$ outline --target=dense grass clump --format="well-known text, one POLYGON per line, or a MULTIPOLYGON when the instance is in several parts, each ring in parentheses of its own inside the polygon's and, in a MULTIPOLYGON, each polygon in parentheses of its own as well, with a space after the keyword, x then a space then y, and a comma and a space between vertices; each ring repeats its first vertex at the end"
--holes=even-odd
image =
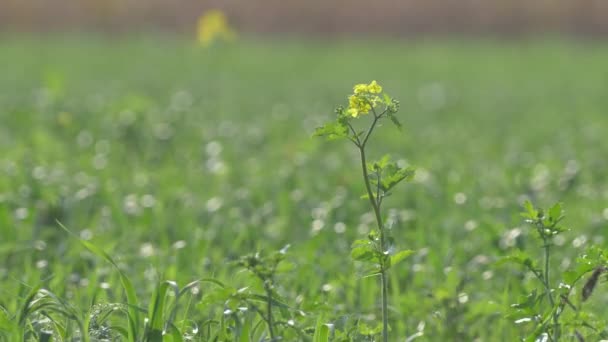
POLYGON ((88 37, 0 38, 0 64, 5 66, 0 82, 0 340, 145 340, 246 341, 275 340, 354 341, 378 339, 383 328, 380 289, 366 264, 350 260, 351 244, 377 228, 361 179, 358 152, 347 146, 310 138, 315 128, 332 118, 335 105, 343 102, 353 84, 376 79, 402 104, 398 115, 404 130, 382 127, 391 134, 376 135, 368 148, 371 156, 389 153, 399 166, 416 165, 413 181, 383 200, 383 220, 393 238, 414 253, 391 269, 387 282, 390 339, 510 341, 526 337, 599 340, 604 333, 604 244, 608 210, 608 151, 606 105, 608 49, 595 43, 553 42, 384 42, 246 41, 203 49, 192 43, 167 38, 110 40, 88 37), (557 201, 564 203, 567 228, 553 236, 537 230, 545 216, 530 217, 527 225, 519 214, 526 199, 544 208, 557 201), (579 276, 567 293, 559 284, 568 284, 569 270, 579 276), (526 265, 542 264, 540 277, 526 265), (534 294, 529 307, 515 307, 534 294), (496 261, 509 259, 523 267, 496 261), (550 310, 568 310, 557 317, 550 310))

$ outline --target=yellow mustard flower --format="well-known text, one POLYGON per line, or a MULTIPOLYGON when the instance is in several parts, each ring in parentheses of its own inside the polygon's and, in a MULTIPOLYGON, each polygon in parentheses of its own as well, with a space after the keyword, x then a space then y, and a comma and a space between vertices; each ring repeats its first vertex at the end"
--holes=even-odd
POLYGON ((359 112, 356 108, 348 108, 347 111, 348 115, 349 115, 356 118, 357 116, 358 118, 359 112))
POLYGON ((366 84, 358 84, 353 87, 354 94, 359 94, 363 93, 368 92, 368 85, 366 84))
POLYGON ((349 98, 349 106, 347 112, 350 116, 356 117, 360 114, 368 114, 372 107, 366 98, 356 95, 351 95, 349 98))
POLYGON ((200 44, 206 47, 210 45, 217 40, 232 41, 236 36, 235 32, 229 25, 225 14, 219 10, 210 10, 201 16, 198 21, 197 28, 197 37, 200 44))
POLYGON ((382 92, 382 88, 374 79, 367 87, 367 91, 372 94, 378 94, 382 92))
POLYGON ((382 101, 380 97, 374 94, 379 94, 382 92, 382 88, 375 80, 368 84, 356 84, 353 88, 353 93, 355 94, 349 96, 349 105, 346 111, 347 114, 355 118, 362 114, 368 114, 371 110, 379 105, 382 101))

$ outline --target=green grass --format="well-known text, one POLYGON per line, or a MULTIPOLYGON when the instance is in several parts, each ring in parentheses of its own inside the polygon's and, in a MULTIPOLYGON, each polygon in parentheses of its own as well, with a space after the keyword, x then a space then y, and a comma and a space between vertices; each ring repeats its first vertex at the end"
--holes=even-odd
MULTIPOLYGON (((248 40, 204 51, 190 42, 164 38, 109 40, 83 37, 5 38, 0 39, 0 235, 0 331, 17 341, 22 331, 41 331, 32 323, 20 330, 13 328, 33 289, 43 288, 53 293, 53 305, 67 305, 84 322, 90 309, 112 303, 123 303, 123 314, 110 318, 125 327, 121 319, 138 311, 128 305, 121 280, 124 274, 130 281, 141 308, 165 307, 168 313, 179 298, 174 328, 199 327, 198 341, 223 332, 218 327, 236 325, 224 311, 234 304, 207 297, 232 288, 263 294, 263 284, 231 262, 256 251, 272 252, 290 244, 286 258, 294 268, 277 276, 277 294, 286 305, 279 320, 292 319, 297 328, 307 329, 309 340, 326 341, 328 332, 320 317, 340 330, 360 322, 373 328, 380 320, 377 279, 359 277, 363 270, 349 259, 350 244, 374 224, 367 202, 359 198, 365 191, 354 151, 348 145, 310 138, 315 127, 331 118, 335 105, 344 104, 353 84, 378 80, 390 95, 401 101, 402 132, 386 125, 370 146, 371 160, 387 151, 419 168, 416 181, 400 188, 384 203, 394 221, 393 231, 400 248, 417 252, 391 271, 390 298, 391 336, 402 341, 424 324, 424 340, 515 340, 525 329, 504 318, 508 307, 533 282, 518 270, 492 263, 514 249, 504 234, 517 226, 528 232, 518 214, 525 197, 545 207, 557 200, 565 203, 568 231, 563 247, 554 251, 557 266, 583 252, 586 246, 605 242, 608 204, 607 74, 608 45, 560 41, 497 42, 485 41, 361 41, 337 42, 248 40), (192 281, 209 278, 194 291, 153 304, 149 301, 174 290, 165 280, 175 281, 177 292, 192 281), (109 255, 121 274, 104 257, 93 253, 59 226, 55 220, 109 255), (572 240, 583 236, 587 242, 572 248, 572 240)), ((244 332, 262 339, 265 326, 250 312, 241 314, 244 332)), ((529 248, 538 245, 523 234, 514 245, 529 248)), ((79 327, 62 316, 67 337, 79 327)), ((304 338, 283 327, 287 341, 304 338)), ((162 327, 155 316, 151 330, 162 327)), ((597 302, 608 299, 600 290, 597 302)), ((142 312, 139 321, 153 315, 142 312)), ((607 309, 597 306, 600 317, 607 309)))

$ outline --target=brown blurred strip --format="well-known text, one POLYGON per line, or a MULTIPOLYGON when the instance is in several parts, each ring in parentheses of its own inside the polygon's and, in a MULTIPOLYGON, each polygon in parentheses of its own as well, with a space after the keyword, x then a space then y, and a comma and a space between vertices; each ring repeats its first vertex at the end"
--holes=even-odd
POLYGON ((124 32, 131 30, 154 29, 182 32, 192 32, 197 18, 205 9, 217 8, 226 11, 231 21, 241 32, 256 33, 289 33, 322 35, 365 34, 386 34, 403 36, 419 34, 490 34, 513 35, 544 33, 567 33, 596 36, 608 36, 608 0, 403 0, 246 0, 0 0, 0 29, 39 31, 76 29, 124 32))

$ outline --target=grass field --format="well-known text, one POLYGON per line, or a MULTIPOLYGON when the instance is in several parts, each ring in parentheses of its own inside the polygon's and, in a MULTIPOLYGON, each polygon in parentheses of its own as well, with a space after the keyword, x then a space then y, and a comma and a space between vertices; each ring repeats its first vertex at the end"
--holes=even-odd
MULTIPOLYGON (((546 207, 560 200, 566 209, 565 225, 571 228, 555 245, 553 281, 592 245, 604 246, 608 219, 608 119, 606 113, 608 82, 608 48, 597 43, 535 40, 521 42, 463 41, 356 41, 340 42, 243 40, 234 44, 202 49, 189 42, 169 38, 108 40, 87 37, 2 38, 0 44, 0 335, 10 341, 47 339, 49 330, 66 341, 79 340, 76 321, 58 314, 60 308, 86 323, 90 309, 99 321, 109 303, 127 303, 119 273, 105 258, 88 250, 78 237, 107 252, 132 284, 142 309, 146 311, 159 281, 174 280, 181 288, 193 281, 212 278, 243 293, 263 293, 262 283, 232 261, 258 251, 269 254, 289 244, 284 271, 277 275, 276 293, 281 303, 277 312, 278 330, 285 341, 312 340, 317 322, 334 324, 336 342, 341 333, 353 328, 352 340, 365 340, 365 326, 374 327, 380 322, 378 279, 361 277, 363 267, 349 258, 351 242, 364 236, 375 224, 367 202, 359 197, 365 192, 355 151, 344 142, 327 142, 311 136, 315 128, 332 117, 335 106, 345 103, 353 84, 378 80, 390 95, 401 101, 402 132, 386 124, 374 138, 369 152, 374 160, 386 152, 418 168, 415 180, 396 190, 385 204, 398 247, 416 251, 410 258, 391 269, 389 289, 391 340, 402 341, 420 331, 419 341, 513 341, 527 335, 533 327, 506 317, 511 305, 536 286, 534 278, 515 264, 496 265, 495 261, 519 248, 538 258, 543 252, 519 214, 525 199, 546 207), (27 313, 28 293, 40 287, 53 293, 41 299, 55 304, 27 313), (58 220, 77 237, 59 228, 58 220)), ((235 335, 221 334, 251 329, 240 341, 268 339, 260 314, 209 280, 199 284, 179 298, 174 325, 192 341, 236 340, 235 335)), ((121 340, 126 334, 125 305, 104 323, 90 325, 91 340, 121 340)), ((588 307, 600 317, 605 316, 608 292, 600 289, 588 307)))

